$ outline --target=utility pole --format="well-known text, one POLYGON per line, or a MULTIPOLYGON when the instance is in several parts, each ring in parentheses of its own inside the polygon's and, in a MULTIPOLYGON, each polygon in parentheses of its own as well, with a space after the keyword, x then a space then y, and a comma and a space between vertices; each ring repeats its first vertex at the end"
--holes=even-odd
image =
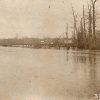
POLYGON ((67 23, 66 32, 66 44, 68 47, 68 25, 67 23))

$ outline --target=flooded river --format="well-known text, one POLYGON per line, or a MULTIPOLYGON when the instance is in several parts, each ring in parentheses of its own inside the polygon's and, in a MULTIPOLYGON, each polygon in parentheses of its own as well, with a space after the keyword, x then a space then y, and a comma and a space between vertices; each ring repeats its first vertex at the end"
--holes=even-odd
POLYGON ((82 50, 84 51, 76 50, 56 50, 50 49, 52 50, 46 49, 38 49, 20 48, 0 47, 0 100, 90 100, 94 99, 94 94, 100 94, 100 51, 94 51, 82 50))

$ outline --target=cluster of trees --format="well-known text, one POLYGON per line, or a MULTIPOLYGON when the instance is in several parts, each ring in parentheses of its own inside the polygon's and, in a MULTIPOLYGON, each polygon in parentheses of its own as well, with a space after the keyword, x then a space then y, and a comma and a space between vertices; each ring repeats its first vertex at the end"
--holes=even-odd
POLYGON ((24 46, 36 48, 40 48, 41 47, 40 40, 41 39, 35 38, 10 38, 6 39, 0 39, 0 45, 3 46, 9 46, 7 47, 16 46, 23 46, 24 48, 24 46))
POLYGON ((97 37, 96 22, 96 4, 98 0, 91 0, 87 7, 88 9, 88 18, 85 14, 85 8, 83 4, 83 9, 82 13, 83 12, 82 16, 79 20, 79 22, 77 22, 77 15, 74 10, 72 6, 72 8, 74 23, 73 37, 73 41, 74 45, 81 49, 98 49, 97 46, 98 48, 97 43, 98 45, 97 41, 97 37))
MULTIPOLYGON (((62 46, 66 46, 65 40, 67 39, 65 38, 31 38, 25 37, 27 38, 12 38, 4 39, 0 39, 0 46, 4 46, 9 47, 15 46, 18 47, 16 46, 21 47, 19 46, 24 47, 39 48, 41 48, 47 46, 49 49, 49 47, 60 48, 62 46)), ((68 44, 71 45, 71 43, 68 44)))

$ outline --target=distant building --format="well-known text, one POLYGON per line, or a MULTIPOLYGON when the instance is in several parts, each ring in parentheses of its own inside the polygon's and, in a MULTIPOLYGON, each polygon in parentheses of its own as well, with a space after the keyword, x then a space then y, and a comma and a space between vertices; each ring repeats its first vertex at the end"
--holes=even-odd
POLYGON ((64 43, 68 43, 71 44, 72 43, 72 39, 71 38, 67 40, 65 39, 64 38, 64 43))

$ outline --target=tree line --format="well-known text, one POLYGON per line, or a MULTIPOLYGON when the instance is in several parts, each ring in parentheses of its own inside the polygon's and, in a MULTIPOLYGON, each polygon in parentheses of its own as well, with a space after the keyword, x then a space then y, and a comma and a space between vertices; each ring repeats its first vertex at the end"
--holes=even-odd
POLYGON ((85 10, 85 6, 83 4, 83 11, 82 11, 83 13, 81 18, 77 21, 77 18, 78 16, 74 10, 73 6, 72 9, 72 11, 74 23, 73 24, 74 27, 72 33, 72 37, 74 45, 78 48, 83 49, 97 49, 99 48, 100 50, 100 44, 99 44, 97 35, 99 34, 97 30, 96 29, 96 3, 99 1, 97 0, 91 0, 90 3, 87 3, 88 14, 86 17, 85 12, 86 14, 85 10))

